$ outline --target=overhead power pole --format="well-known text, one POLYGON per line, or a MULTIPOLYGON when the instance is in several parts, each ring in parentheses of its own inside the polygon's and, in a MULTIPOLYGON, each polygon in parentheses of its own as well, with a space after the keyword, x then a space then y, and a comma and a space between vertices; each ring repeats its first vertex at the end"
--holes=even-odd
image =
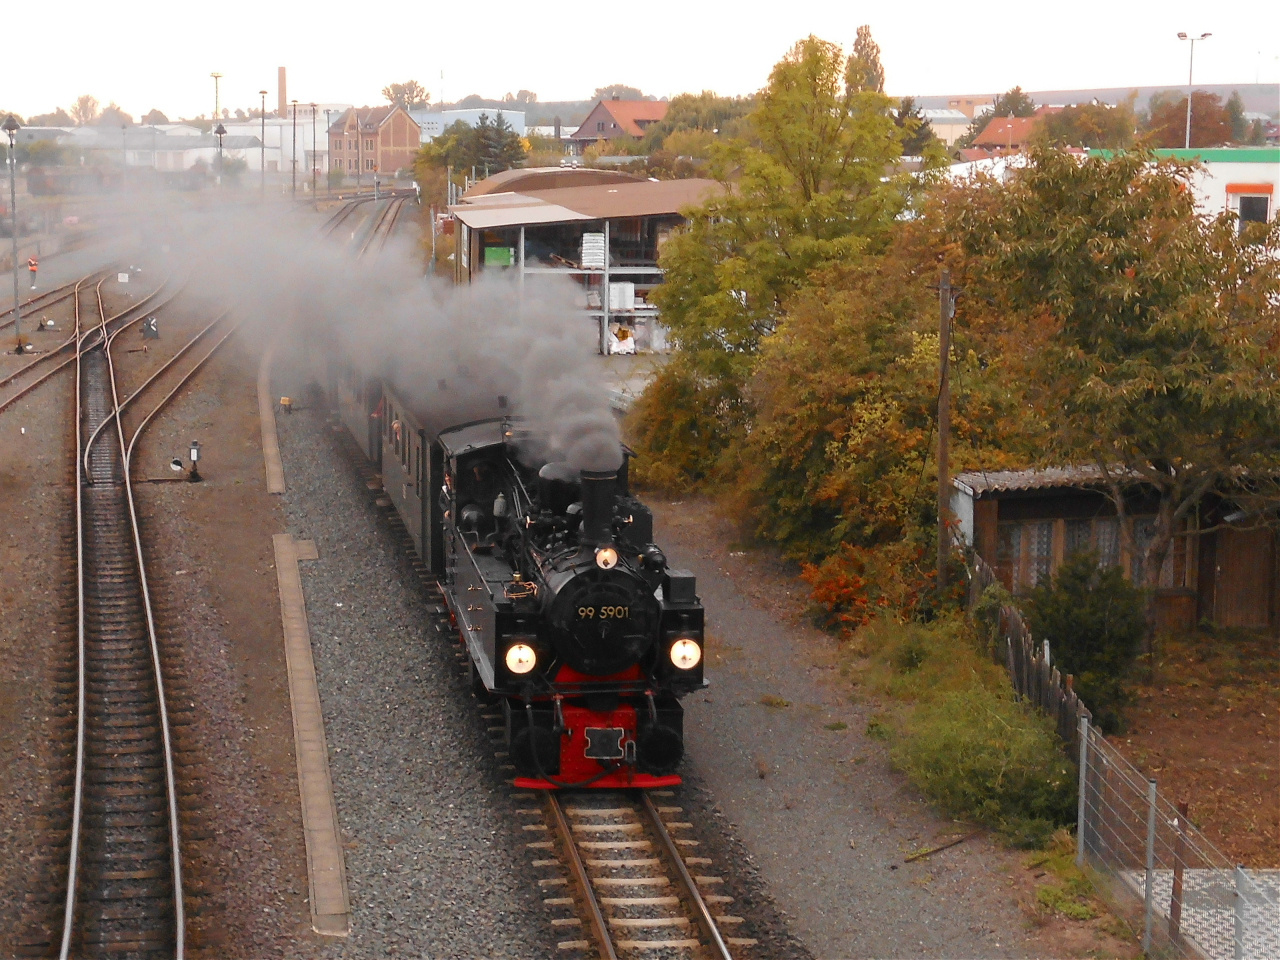
POLYGON ((944 268, 940 272, 939 287, 939 348, 940 366, 937 419, 938 437, 937 461, 938 465, 937 513, 938 517, 937 560, 937 579, 939 591, 945 589, 947 582, 947 561, 949 554, 949 531, 947 525, 949 514, 949 441, 950 419, 949 363, 950 341, 950 323, 954 308, 949 271, 944 268))

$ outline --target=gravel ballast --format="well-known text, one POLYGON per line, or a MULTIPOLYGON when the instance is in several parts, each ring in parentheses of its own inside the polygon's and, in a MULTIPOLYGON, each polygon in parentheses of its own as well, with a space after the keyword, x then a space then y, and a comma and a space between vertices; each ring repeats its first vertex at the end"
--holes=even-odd
POLYGON ((343 461, 323 410, 316 406, 277 418, 288 489, 283 499, 290 534, 316 541, 320 559, 300 566, 326 729, 339 821, 344 837, 352 910, 352 933, 348 940, 331 940, 320 950, 322 956, 542 957, 556 954, 556 945, 519 830, 512 793, 500 775, 475 702, 448 646, 432 639, 428 592, 394 551, 389 527, 380 521, 352 467, 343 461))

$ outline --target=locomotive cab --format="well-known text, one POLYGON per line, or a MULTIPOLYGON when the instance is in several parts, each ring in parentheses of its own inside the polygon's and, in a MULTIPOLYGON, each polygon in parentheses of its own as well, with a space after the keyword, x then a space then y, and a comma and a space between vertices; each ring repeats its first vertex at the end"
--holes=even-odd
POLYGON ((683 754, 682 695, 703 686, 703 610, 692 574, 671 570, 652 537, 652 513, 629 492, 624 450, 617 470, 581 471, 562 461, 531 456, 511 420, 493 419, 441 431, 437 439, 442 476, 438 487, 443 591, 473 665, 476 685, 503 702, 510 753, 522 786, 650 786, 680 782, 673 774, 683 754))

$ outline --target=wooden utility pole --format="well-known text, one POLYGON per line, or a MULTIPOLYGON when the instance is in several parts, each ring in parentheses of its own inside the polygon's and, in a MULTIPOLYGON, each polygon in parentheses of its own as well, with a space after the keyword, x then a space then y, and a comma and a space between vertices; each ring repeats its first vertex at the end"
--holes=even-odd
POLYGON ((950 417, 949 374, 950 327, 953 304, 949 271, 944 268, 940 272, 939 287, 939 346, 940 368, 937 421, 938 435, 937 463, 938 467, 937 511, 938 521, 937 558, 937 582, 940 592, 947 586, 947 561, 949 550, 947 521, 949 516, 949 439, 950 417))

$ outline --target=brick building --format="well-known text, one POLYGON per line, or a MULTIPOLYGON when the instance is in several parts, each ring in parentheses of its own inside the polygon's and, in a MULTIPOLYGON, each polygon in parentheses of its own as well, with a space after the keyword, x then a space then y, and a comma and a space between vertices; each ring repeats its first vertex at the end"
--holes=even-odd
POLYGON ((330 170, 341 170, 349 177, 360 179, 370 178, 375 174, 389 176, 400 170, 409 169, 420 146, 420 130, 418 125, 401 106, 389 106, 355 108, 348 110, 329 128, 330 170))
POLYGON ((668 103, 664 101, 630 100, 600 100, 592 109, 579 128, 567 138, 580 149, 601 140, 627 139, 639 140, 648 126, 663 119, 668 109, 668 103))

